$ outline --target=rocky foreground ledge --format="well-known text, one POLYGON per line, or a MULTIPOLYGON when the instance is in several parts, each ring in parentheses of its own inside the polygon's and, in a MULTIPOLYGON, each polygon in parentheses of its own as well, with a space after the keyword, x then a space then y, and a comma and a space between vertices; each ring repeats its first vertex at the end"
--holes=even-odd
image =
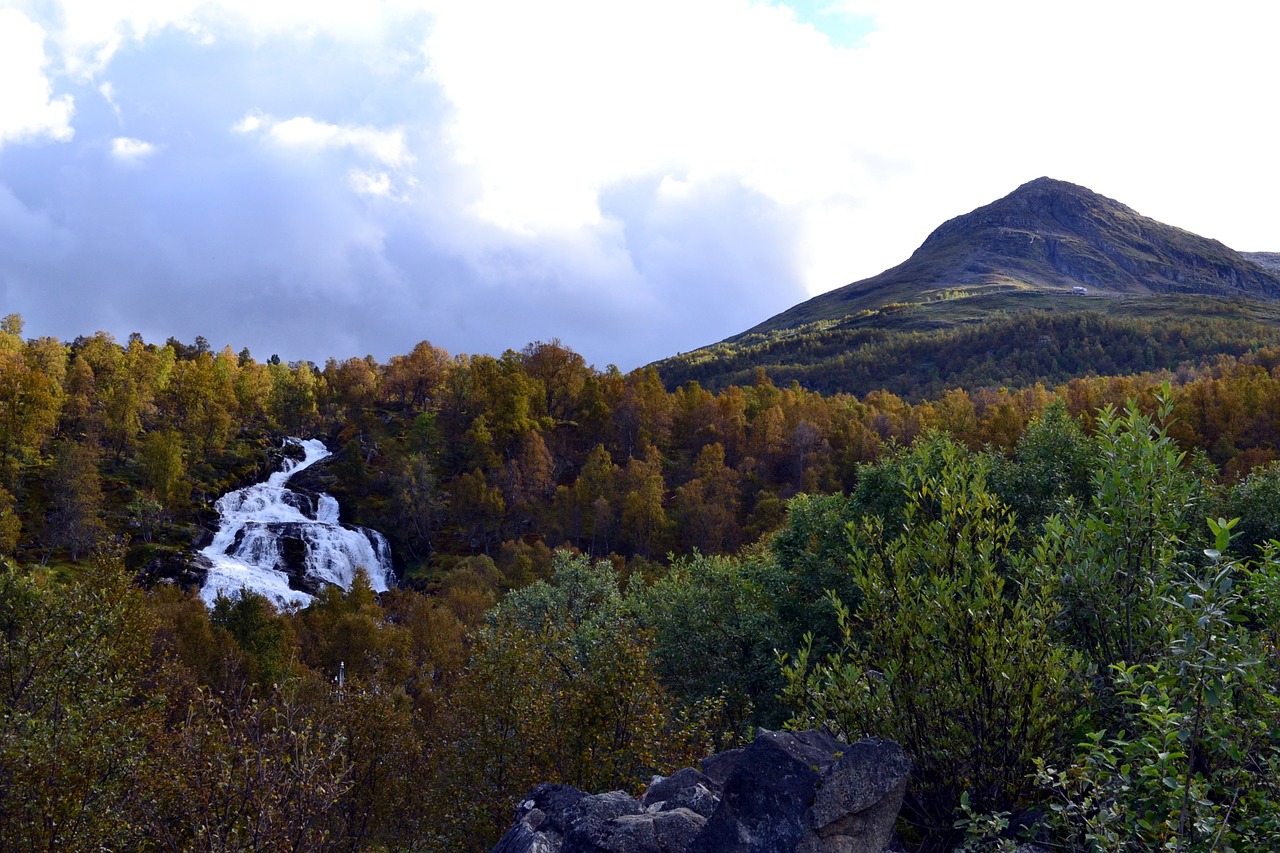
POLYGON ((797 733, 762 731, 750 746, 704 758, 701 771, 689 767, 667 778, 657 777, 639 801, 621 790, 592 796, 567 785, 539 784, 518 806, 515 823, 490 853, 880 853, 892 848, 893 830, 912 765, 899 745, 888 740, 864 739, 848 746, 818 730, 797 733))

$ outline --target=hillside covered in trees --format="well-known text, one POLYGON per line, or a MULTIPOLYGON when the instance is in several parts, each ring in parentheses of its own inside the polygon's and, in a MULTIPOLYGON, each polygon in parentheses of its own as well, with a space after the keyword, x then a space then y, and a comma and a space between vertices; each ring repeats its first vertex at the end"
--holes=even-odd
POLYGON ((654 366, 670 388, 692 380, 713 389, 748 383, 762 370, 777 384, 795 384, 825 394, 887 390, 913 401, 929 400, 952 388, 1026 388, 1037 384, 1058 385, 1083 376, 1110 376, 1205 367, 1221 356, 1239 357, 1280 343, 1280 329, 1245 306, 1179 298, 1093 303, 1089 310, 1072 310, 1008 298, 990 298, 990 313, 980 313, 969 323, 939 322, 934 306, 898 305, 884 307, 837 323, 820 322, 785 331, 750 335, 738 340, 666 359, 654 366))
POLYGON ((1271 539, 1280 537, 1280 352, 1266 347, 1181 372, 1075 379, 1051 388, 949 390, 913 404, 889 392, 826 396, 764 377, 712 393, 691 382, 670 393, 654 371, 596 370, 555 341, 493 356, 452 356, 424 342, 403 357, 292 364, 177 342, 23 339, 20 318, 7 318, 0 345, 0 849, 487 850, 510 821, 514 802, 538 781, 561 781, 588 790, 631 789, 743 738, 757 725, 820 726, 849 737, 871 734, 900 740, 916 764, 898 831, 911 850, 994 850, 1024 827, 1069 850, 1257 850, 1277 834, 1280 767, 1280 576, 1271 539), (285 614, 252 594, 206 605, 174 581, 210 523, 210 503, 227 490, 261 478, 285 435, 322 436, 338 457, 306 474, 392 542, 401 587, 376 596, 364 581, 285 614))
POLYGON ((948 389, 913 405, 885 390, 856 397, 774 385, 765 374, 714 394, 692 382, 668 393, 653 370, 596 370, 559 343, 536 343, 500 356, 452 356, 426 342, 382 365, 371 359, 330 360, 325 366, 256 361, 248 352, 212 351, 207 344, 116 342, 103 333, 70 342, 21 339, 19 318, 11 316, 2 335, 0 501, 5 510, 0 552, 37 563, 84 557, 106 542, 123 547, 131 568, 163 569, 205 534, 212 501, 229 489, 263 477, 284 435, 320 436, 338 455, 314 475, 358 522, 386 532, 402 579, 421 586, 439 580, 461 559, 485 555, 518 575, 534 561, 545 570, 550 549, 564 544, 590 554, 644 562, 675 553, 732 551, 779 526, 786 501, 798 493, 832 493, 856 487, 859 465, 930 430, 945 430, 972 448, 1010 449, 1030 421, 1054 397, 1087 421, 1105 404, 1122 405, 1167 375, 1182 387, 1171 429, 1184 448, 1204 448, 1218 468, 1234 477, 1280 453, 1272 426, 1280 407, 1269 376, 1280 351, 1266 348, 1173 374, 1138 373, 1127 378, 1095 377, 1010 391, 980 385, 948 389))

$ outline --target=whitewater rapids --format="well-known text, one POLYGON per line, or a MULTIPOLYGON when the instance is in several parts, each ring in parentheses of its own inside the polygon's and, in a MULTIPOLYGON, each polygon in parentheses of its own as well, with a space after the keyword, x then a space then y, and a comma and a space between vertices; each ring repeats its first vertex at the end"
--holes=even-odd
POLYGON ((212 543, 200 552, 212 564, 200 594, 210 607, 219 595, 232 596, 244 588, 265 596, 281 608, 304 607, 314 598, 299 585, 315 591, 330 583, 349 590, 357 569, 364 568, 375 591, 385 591, 394 579, 389 546, 381 533, 364 528, 345 527, 339 523, 339 502, 325 493, 316 498, 286 488, 291 477, 331 455, 321 440, 289 438, 284 442, 302 447, 304 459, 289 459, 264 482, 225 494, 214 504, 219 513, 219 527, 212 543), (299 575, 296 557, 297 543, 301 543, 303 571, 299 575), (293 560, 286 556, 287 541, 295 543, 293 560))

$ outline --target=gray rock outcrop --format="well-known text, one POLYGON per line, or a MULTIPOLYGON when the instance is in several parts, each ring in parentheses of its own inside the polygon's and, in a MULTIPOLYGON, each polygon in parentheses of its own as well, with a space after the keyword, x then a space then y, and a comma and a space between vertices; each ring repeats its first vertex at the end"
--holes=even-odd
POLYGON ((878 853, 885 848, 904 795, 911 764, 902 749, 894 742, 877 739, 863 739, 849 746, 844 753, 824 774, 808 814, 808 832, 797 847, 797 853, 878 853), (882 834, 881 828, 888 826, 889 834, 882 834))
POLYGON ((592 796, 565 785, 540 784, 518 805, 515 823, 491 853, 803 853, 880 853, 889 846, 911 766, 901 747, 887 740, 863 739, 849 747, 821 732, 761 732, 749 747, 713 756, 703 762, 702 773, 689 767, 669 777, 655 779, 640 800, 618 791, 592 796))

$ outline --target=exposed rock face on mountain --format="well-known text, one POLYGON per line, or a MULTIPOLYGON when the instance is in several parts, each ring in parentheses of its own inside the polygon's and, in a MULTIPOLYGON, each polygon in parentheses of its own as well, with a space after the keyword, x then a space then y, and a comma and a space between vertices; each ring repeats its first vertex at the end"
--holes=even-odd
POLYGON ((621 791, 591 796, 566 785, 539 785, 518 806, 515 823, 491 853, 803 853, 880 853, 889 847, 910 771, 910 763, 897 743, 867 738, 849 747, 818 731, 798 733, 762 732, 750 746, 705 759, 702 772, 689 768, 666 778, 656 779, 640 801, 621 791))
POLYGON ((787 328, 823 319, 839 319, 863 309, 875 309, 892 302, 916 302, 932 293, 962 288, 1017 287, 1069 291, 1077 286, 1111 295, 1197 294, 1280 301, 1280 270, 1269 253, 1241 254, 1218 242, 1145 217, 1118 202, 1071 183, 1041 177, 1022 186, 1004 198, 939 225, 907 261, 876 276, 821 295, 768 320, 744 334, 787 328))

